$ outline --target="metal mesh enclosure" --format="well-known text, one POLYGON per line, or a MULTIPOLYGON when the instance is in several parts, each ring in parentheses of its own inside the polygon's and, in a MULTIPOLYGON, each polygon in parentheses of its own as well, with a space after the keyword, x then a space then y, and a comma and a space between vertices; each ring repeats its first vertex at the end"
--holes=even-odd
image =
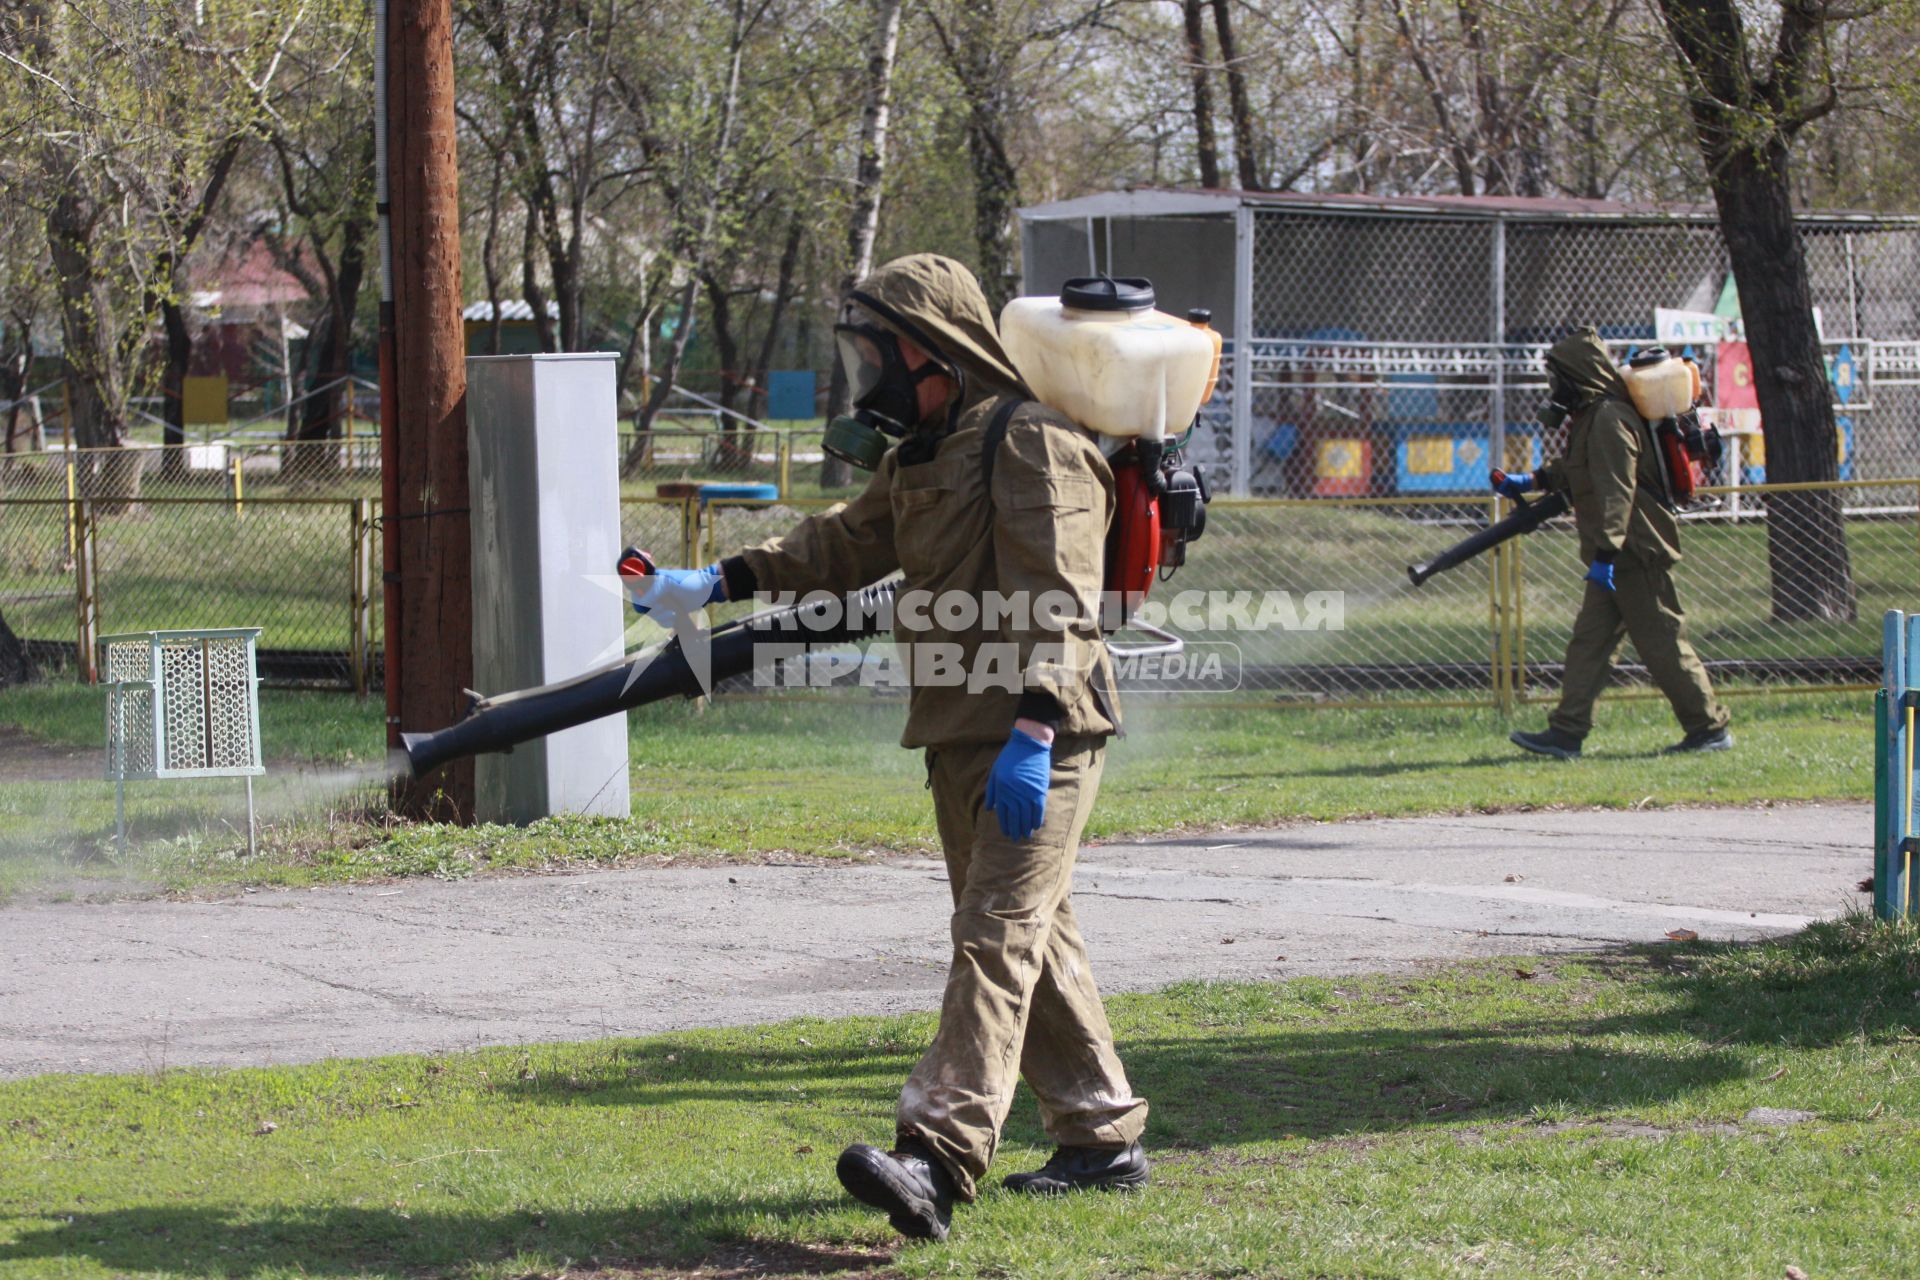
MULTIPOLYGON (((1655 309, 1709 314, 1734 297, 1718 226, 1702 211, 1545 200, 1341 197, 1138 190, 1022 210, 1028 293, 1052 292, 1065 277, 1095 271, 1148 276, 1161 286, 1163 309, 1210 304, 1231 350, 1220 390, 1205 412, 1191 451, 1242 496, 1333 498, 1485 493, 1489 462, 1504 435, 1534 436, 1544 347, 1580 326, 1594 324, 1619 350, 1656 339, 1655 309)), ((1920 390, 1909 370, 1920 334, 1920 219, 1809 214, 1800 227, 1830 363, 1858 376, 1845 392, 1836 384, 1840 479, 1899 478, 1920 472, 1920 390)), ((1733 486, 1765 483, 1763 440, 1754 436, 1745 468, 1721 478, 1733 486)), ((1504 455, 1512 466, 1529 466, 1542 442, 1528 440, 1504 455)), ((1711 386, 1719 344, 1703 343, 1693 349, 1711 386)))
POLYGON ((251 628, 202 631, 169 631, 105 637, 103 675, 108 687, 107 778, 116 779, 253 775, 262 772, 254 654, 259 631, 251 628))

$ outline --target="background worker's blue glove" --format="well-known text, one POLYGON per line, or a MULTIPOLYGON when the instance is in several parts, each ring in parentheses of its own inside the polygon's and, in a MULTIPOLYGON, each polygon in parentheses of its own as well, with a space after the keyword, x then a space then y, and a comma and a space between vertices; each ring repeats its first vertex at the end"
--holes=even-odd
POLYGON ((1051 746, 1016 728, 994 763, 988 779, 985 795, 985 807, 997 813, 1001 829, 1010 839, 1025 840, 1036 830, 1043 820, 1050 774, 1051 746))
POLYGON ((1532 473, 1525 472, 1513 473, 1501 473, 1496 471, 1492 480, 1492 488, 1500 496, 1516 500, 1533 489, 1535 481, 1532 473))
POLYGON ((721 599, 724 593, 723 575, 718 563, 702 569, 660 569, 641 577, 625 578, 634 611, 643 616, 658 614, 657 621, 670 626, 677 620, 721 599))
POLYGON ((1585 575, 1585 581, 1598 585, 1610 592, 1615 590, 1615 567, 1613 563, 1594 560, 1585 575))

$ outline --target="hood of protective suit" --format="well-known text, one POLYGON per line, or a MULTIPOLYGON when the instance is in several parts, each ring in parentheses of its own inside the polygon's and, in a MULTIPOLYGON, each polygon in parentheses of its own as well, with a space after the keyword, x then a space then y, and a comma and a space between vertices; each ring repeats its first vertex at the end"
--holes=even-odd
POLYGON ((923 253, 897 258, 881 266, 857 284, 850 298, 874 313, 876 319, 924 347, 930 347, 964 374, 965 383, 960 400, 967 405, 988 395, 1009 393, 1031 398, 1002 345, 991 309, 974 275, 962 264, 944 256, 923 253))
POLYGON ((1563 380, 1574 393, 1576 399, 1567 407, 1577 410, 1597 400, 1609 397, 1629 401, 1629 393, 1624 379, 1613 363, 1607 349, 1594 328, 1588 327, 1577 333, 1561 340, 1550 349, 1545 358, 1549 368, 1563 380))

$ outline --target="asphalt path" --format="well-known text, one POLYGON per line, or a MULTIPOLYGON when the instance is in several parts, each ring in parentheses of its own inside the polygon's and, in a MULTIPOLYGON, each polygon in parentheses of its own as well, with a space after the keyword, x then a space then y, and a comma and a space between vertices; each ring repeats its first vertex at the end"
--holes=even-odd
MULTIPOLYGON (((937 860, 890 859, 862 862, 669 868, 249 893, 219 900, 26 903, 0 909, 0 1078, 63 1071, 149 1071, 189 1065, 244 1065, 632 1034, 800 1017, 896 1012, 937 1006, 946 962, 948 892, 937 860)), ((1319 824, 1087 847, 1076 875, 1075 904, 1103 990, 1145 990, 1187 979, 1261 979, 1399 970, 1464 957, 1565 952, 1656 941, 1683 929, 1713 940, 1779 935, 1863 901, 1854 886, 1870 866, 1872 806, 1851 804, 1630 812, 1531 813, 1319 824)))

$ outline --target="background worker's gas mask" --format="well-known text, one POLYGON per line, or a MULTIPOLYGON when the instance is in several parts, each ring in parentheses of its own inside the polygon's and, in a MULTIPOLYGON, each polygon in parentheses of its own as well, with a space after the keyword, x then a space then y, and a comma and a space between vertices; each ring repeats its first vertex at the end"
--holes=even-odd
POLYGON ((833 419, 822 438, 824 451, 866 471, 877 468, 888 447, 888 437, 903 438, 920 419, 919 383, 950 372, 944 364, 931 356, 917 370, 908 367, 896 334, 850 308, 847 318, 833 329, 848 384, 854 414, 833 419))
POLYGON ((1576 393, 1558 371, 1549 366, 1548 370, 1549 382, 1548 400, 1537 411, 1537 418, 1544 428, 1550 431, 1559 428, 1571 413, 1576 399, 1576 393))

